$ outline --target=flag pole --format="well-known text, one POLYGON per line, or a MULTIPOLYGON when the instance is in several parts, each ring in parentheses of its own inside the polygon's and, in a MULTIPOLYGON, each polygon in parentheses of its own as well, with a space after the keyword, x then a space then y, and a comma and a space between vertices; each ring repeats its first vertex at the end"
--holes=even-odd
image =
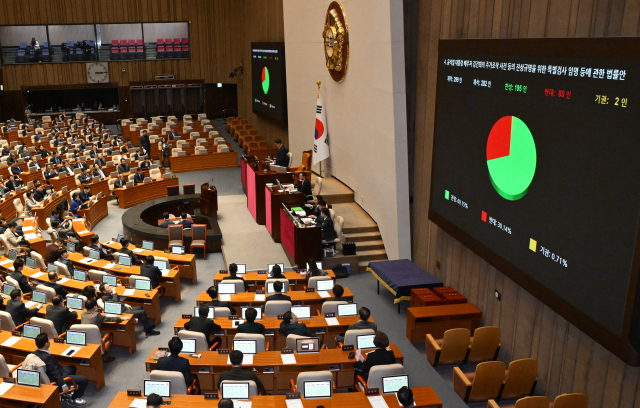
MULTIPOLYGON (((319 79, 317 82, 318 90, 317 94, 317 98, 319 98, 320 88, 321 82, 319 79)), ((322 177, 322 163, 320 160, 320 177, 322 177)))

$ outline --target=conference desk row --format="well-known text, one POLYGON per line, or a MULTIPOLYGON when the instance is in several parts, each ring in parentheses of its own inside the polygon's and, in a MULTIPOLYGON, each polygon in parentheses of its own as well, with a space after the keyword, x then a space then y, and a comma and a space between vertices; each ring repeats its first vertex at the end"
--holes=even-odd
MULTIPOLYGON (((0 406, 4 407, 19 408, 29 408, 33 406, 40 406, 44 408, 60 408, 61 406, 59 395, 59 391, 57 386, 43 384, 38 388, 13 384, 13 386, 0 396, 0 406)), ((0 383, 5 382, 1 378, 0 383)))
POLYGON ((190 154, 179 156, 173 156, 169 157, 170 166, 173 173, 178 173, 194 171, 219 169, 226 168, 237 168, 237 152, 233 151, 229 151, 227 152, 212 152, 205 154, 190 154))
MULTIPOLYGON (((293 304, 300 304, 311 307, 311 313, 314 314, 322 308, 322 303, 333 300, 334 296, 333 291, 328 291, 329 297, 322 297, 319 292, 315 291, 311 292, 301 291, 290 291, 285 294, 290 297, 293 304)), ((253 292, 244 292, 230 295, 225 299, 222 297, 226 295, 218 295, 219 300, 225 301, 233 306, 246 306, 261 307, 265 302, 265 298, 270 294, 265 294, 259 295, 253 292)), ((201 305, 212 301, 207 292, 201 292, 196 300, 197 305, 201 305)), ((353 294, 349 288, 344 288, 344 293, 342 297, 353 301, 353 294)))
MULTIPOLYGON (((253 272, 248 272, 238 276, 242 276, 244 280, 249 286, 249 292, 254 292, 259 289, 263 290, 267 279, 272 279, 266 271, 261 271, 265 273, 253 272)), ((307 282, 307 277, 302 275, 303 270, 296 271, 290 271, 282 273, 289 282, 290 288, 292 290, 304 290, 304 286, 307 282)), ((213 283, 216 285, 229 275, 227 271, 220 271, 213 277, 213 283)), ((335 280, 335 273, 331 270, 323 270, 326 274, 325 276, 329 277, 335 280)))
MULTIPOLYGON (((303 408, 315 408, 320 406, 326 408, 371 408, 371 403, 364 392, 350 392, 348 393, 334 393, 330 399, 300 399, 303 408)), ((414 397, 414 407, 419 408, 435 407, 442 408, 443 404, 431 386, 411 387, 414 397)), ((190 408, 197 406, 217 407, 220 399, 206 400, 204 395, 171 395, 171 408, 190 408)), ((263 395, 261 396, 254 396, 250 398, 252 408, 287 408, 286 395, 263 395)), ((128 408, 136 398, 128 396, 127 392, 121 391, 115 397, 108 408, 128 408)), ((387 394, 381 396, 389 408, 398 408, 400 405, 395 394, 387 394)))
MULTIPOLYGON (((310 319, 299 320, 329 348, 334 348, 336 345, 335 337, 346 332, 349 326, 359 321, 359 316, 341 317, 336 317, 338 325, 332 325, 322 316, 312 315, 310 319)), ((270 345, 270 350, 280 350, 286 347, 286 336, 280 332, 280 323, 283 321, 275 317, 263 317, 262 320, 257 321, 265 326, 265 336, 270 345)), ((222 339, 221 348, 232 348, 232 341, 237 332, 236 321, 223 318, 218 318, 213 321, 221 327, 221 331, 217 333, 212 333, 211 338, 218 336, 222 339)), ((184 329, 184 324, 190 320, 186 318, 180 318, 174 326, 174 333, 177 334, 180 330, 184 329)), ((368 321, 375 322, 371 317, 368 321)))
POLYGON ((155 180, 147 183, 136 185, 132 187, 118 188, 114 189, 114 192, 118 198, 119 202, 119 208, 125 209, 149 200, 168 196, 167 187, 179 187, 179 180, 175 175, 174 177, 159 180, 155 180))
MULTIPOLYGON (((282 359, 281 351, 263 351, 253 355, 253 362, 241 364, 246 369, 253 369, 269 394, 290 390, 290 380, 296 380, 299 372, 328 370, 334 373, 334 382, 337 387, 352 387, 354 383, 354 376, 356 357, 350 359, 348 356, 351 351, 344 351, 338 347, 333 349, 323 349, 316 353, 294 353, 295 359, 295 364, 285 364, 282 359)), ((201 358, 195 358, 186 354, 182 356, 189 360, 192 374, 197 375, 200 383, 200 388, 204 390, 216 390, 220 373, 231 369, 231 364, 227 362, 230 354, 221 354, 217 351, 210 351, 197 351, 201 358)), ((146 371, 150 372, 155 369, 157 362, 153 357, 158 350, 153 350, 145 362, 146 371)), ((390 348, 395 354, 396 362, 403 364, 404 357, 396 345, 392 344, 390 348)))

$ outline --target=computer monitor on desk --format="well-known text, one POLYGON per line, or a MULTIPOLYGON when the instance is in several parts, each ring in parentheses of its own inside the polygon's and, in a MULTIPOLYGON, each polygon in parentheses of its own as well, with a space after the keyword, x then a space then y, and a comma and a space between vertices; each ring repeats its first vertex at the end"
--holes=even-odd
POLYGON ((235 350, 239 350, 244 354, 256 354, 257 352, 257 341, 255 340, 233 340, 233 349, 235 350))
POLYGON ((196 339, 194 338, 182 338, 181 340, 183 344, 183 347, 180 353, 185 354, 192 354, 196 352, 196 339))
POLYGON ((249 392, 250 388, 248 382, 244 382, 240 383, 236 382, 232 383, 226 383, 222 382, 221 385, 221 399, 244 400, 249 400, 249 392))
POLYGON ((395 393, 404 386, 409 387, 409 382, 408 375, 398 375, 396 376, 382 377, 383 394, 395 393))
POLYGON ((218 286, 218 293, 221 294, 235 294, 236 292, 236 287, 235 283, 219 283, 218 286))
POLYGON ((148 380, 144 380, 144 396, 147 397, 151 394, 154 393, 164 398, 171 398, 171 381, 148 380))
POLYGON ((241 274, 246 274, 246 264, 236 264, 237 268, 237 270, 236 274, 240 275, 241 274))
POLYGON ((357 304, 355 303, 350 303, 348 304, 341 304, 337 305, 337 311, 338 317, 345 317, 354 316, 358 315, 358 311, 357 304))
POLYGON ((332 381, 304 381, 304 399, 317 398, 331 398, 332 394, 332 381))

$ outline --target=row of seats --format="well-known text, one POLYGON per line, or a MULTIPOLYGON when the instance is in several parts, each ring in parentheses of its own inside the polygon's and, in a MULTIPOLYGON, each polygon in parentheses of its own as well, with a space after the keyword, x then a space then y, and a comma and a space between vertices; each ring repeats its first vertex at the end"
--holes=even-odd
POLYGON ((170 44, 166 45, 157 45, 156 57, 157 59, 178 58, 188 58, 190 52, 188 44, 175 44, 173 45, 170 44))
POLYGON ((128 40, 112 40, 111 47, 110 55, 110 59, 114 60, 135 59, 144 59, 144 44, 142 39, 133 40, 132 38, 128 40))

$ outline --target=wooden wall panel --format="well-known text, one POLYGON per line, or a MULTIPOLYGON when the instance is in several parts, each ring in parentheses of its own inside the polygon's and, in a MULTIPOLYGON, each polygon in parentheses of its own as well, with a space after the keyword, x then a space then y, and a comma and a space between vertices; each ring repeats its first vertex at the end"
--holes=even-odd
MULTIPOLYGON (((251 93, 250 42, 255 41, 284 41, 284 22, 282 0, 254 0, 246 1, 224 0, 50 0, 45 2, 37 0, 3 0, 0 4, 0 25, 41 24, 162 22, 177 21, 189 21, 191 60, 109 62, 110 80, 122 87, 128 87, 130 81, 152 80, 156 75, 173 74, 178 79, 204 79, 206 83, 238 83, 238 113, 247 118, 264 138, 270 142, 278 138, 288 143, 288 133, 285 125, 274 123, 251 113, 251 93), (240 64, 245 64, 243 77, 229 78, 229 73, 240 64), (20 13, 15 10, 30 9, 33 13, 20 13)), ((22 86, 86 83, 85 64, 80 63, 60 64, 8 65, 3 67, 4 89, 8 91, 20 90, 22 86)), ((124 118, 131 113, 130 99, 121 96, 121 110, 124 118)))
POLYGON ((407 82, 415 84, 416 93, 408 93, 409 114, 408 123, 409 131, 414 133, 412 182, 412 242, 413 260, 449 285, 453 286, 483 311, 483 324, 500 326, 502 330, 502 348, 500 359, 508 363, 514 359, 532 357, 538 360, 538 393, 553 398, 563 392, 586 392, 590 398, 589 407, 624 408, 640 408, 640 368, 629 367, 533 296, 428 220, 434 119, 437 49, 438 39, 457 38, 523 38, 548 37, 640 36, 640 0, 405 0, 405 9, 416 10, 411 14, 405 13, 405 18, 416 19, 404 23, 418 27, 417 37, 412 30, 405 30, 405 49, 417 49, 417 55, 407 60, 407 82), (496 290, 503 296, 500 302, 493 296, 496 290))

